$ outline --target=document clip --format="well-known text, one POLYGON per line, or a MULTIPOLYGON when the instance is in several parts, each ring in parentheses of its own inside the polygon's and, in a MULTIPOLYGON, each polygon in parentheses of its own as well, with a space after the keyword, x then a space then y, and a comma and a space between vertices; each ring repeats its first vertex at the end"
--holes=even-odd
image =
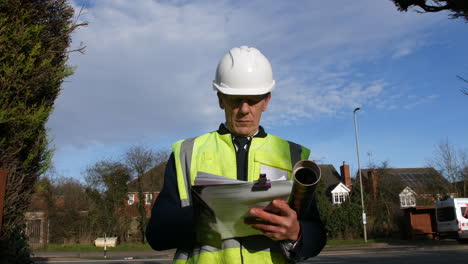
POLYGON ((270 180, 267 179, 266 174, 262 173, 252 187, 252 191, 263 191, 267 190, 271 188, 271 185, 270 180))

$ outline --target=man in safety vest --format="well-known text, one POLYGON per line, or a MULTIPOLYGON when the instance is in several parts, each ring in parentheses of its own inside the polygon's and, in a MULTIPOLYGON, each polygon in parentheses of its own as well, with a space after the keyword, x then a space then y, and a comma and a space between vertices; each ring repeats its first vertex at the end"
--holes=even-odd
POLYGON ((225 113, 225 120, 216 131, 197 137, 180 141, 173 144, 173 151, 166 167, 163 188, 154 205, 146 236, 149 243, 156 251, 177 248, 173 263, 290 263, 317 255, 325 245, 326 239, 324 227, 319 217, 315 200, 311 204, 299 221, 295 211, 291 209, 285 201, 279 199, 272 201, 275 213, 258 208, 250 208, 249 215, 266 221, 251 223, 252 227, 261 231, 263 235, 230 238, 222 240, 221 245, 214 247, 196 239, 194 223, 194 215, 190 191, 198 172, 202 172, 247 181, 256 181, 261 173, 267 171, 291 178, 293 165, 300 160, 308 159, 310 151, 305 147, 266 133, 260 125, 261 115, 267 108, 275 84, 270 63, 260 51, 251 47, 243 46, 231 49, 219 62, 213 87, 217 92, 220 107, 225 113))

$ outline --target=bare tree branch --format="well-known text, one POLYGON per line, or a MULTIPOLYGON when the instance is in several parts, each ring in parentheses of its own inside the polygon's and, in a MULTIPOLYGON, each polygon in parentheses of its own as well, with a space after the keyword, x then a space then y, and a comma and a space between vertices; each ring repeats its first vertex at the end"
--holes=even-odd
MULTIPOLYGON (((464 88, 460 89, 460 91, 466 95, 468 95, 468 88, 464 88)), ((468 80, 465 79, 460 76, 457 75, 458 78, 463 81, 467 83, 468 83, 468 80)))
POLYGON ((156 159, 155 153, 151 150, 139 145, 135 145, 128 149, 125 155, 125 161, 128 167, 131 168, 137 184, 138 198, 138 204, 137 204, 139 215, 139 229, 141 237, 140 238, 140 242, 145 243, 145 233, 147 222, 145 204, 145 199, 144 192, 142 184, 143 177, 145 173, 154 167, 156 159))

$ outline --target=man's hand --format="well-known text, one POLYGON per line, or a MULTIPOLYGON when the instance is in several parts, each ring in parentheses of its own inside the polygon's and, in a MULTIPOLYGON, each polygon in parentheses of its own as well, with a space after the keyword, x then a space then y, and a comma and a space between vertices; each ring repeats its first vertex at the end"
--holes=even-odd
POLYGON ((257 208, 252 208, 248 211, 252 217, 257 218, 257 220, 248 219, 246 222, 255 228, 263 232, 268 237, 274 240, 288 240, 295 241, 298 239, 300 231, 300 225, 295 211, 289 207, 289 205, 284 201, 279 199, 275 199, 265 209, 257 208))

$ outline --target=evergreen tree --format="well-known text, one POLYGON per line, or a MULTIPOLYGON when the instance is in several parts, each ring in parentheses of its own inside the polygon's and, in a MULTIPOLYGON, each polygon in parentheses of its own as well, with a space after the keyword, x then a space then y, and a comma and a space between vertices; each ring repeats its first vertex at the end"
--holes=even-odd
POLYGON ((37 179, 49 166, 52 151, 48 148, 47 130, 45 124, 54 107, 54 102, 60 91, 63 80, 72 73, 72 69, 66 65, 71 32, 84 24, 74 24, 72 20, 74 10, 66 0, 1 0, 0 5, 0 168, 7 169, 7 188, 5 200, 2 232, 0 236, 0 254, 2 258, 1 263, 26 263, 30 262, 28 249, 24 233, 24 213, 28 206, 31 193, 37 179))

